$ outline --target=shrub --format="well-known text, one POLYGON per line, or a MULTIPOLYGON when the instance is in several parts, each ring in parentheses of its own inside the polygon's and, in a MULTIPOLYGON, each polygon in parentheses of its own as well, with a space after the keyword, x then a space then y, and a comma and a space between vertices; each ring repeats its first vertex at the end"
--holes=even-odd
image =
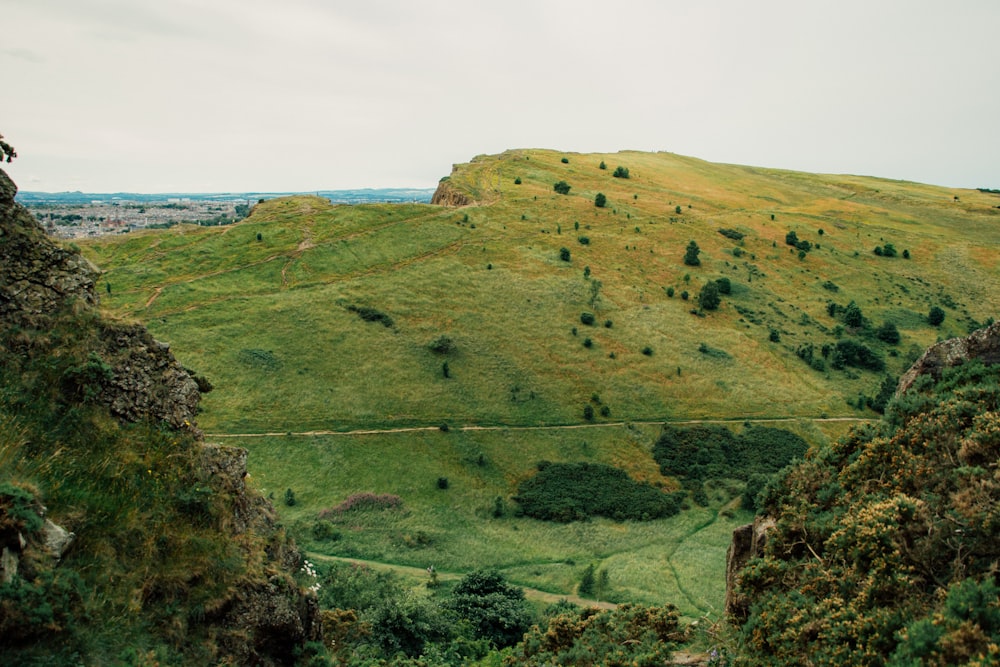
POLYGON ((394 323, 390 316, 374 308, 365 306, 360 307, 352 305, 347 307, 348 311, 356 313, 361 319, 367 322, 377 322, 388 328, 392 327, 394 323))
POLYGON ((628 179, 629 177, 629 169, 621 166, 617 166, 613 173, 613 177, 617 178, 628 179))
POLYGON ((701 263, 699 258, 700 250, 697 244, 694 240, 691 240, 686 248, 683 260, 684 264, 690 266, 697 266, 701 263))
POLYGON ((606 163, 602 160, 599 165, 599 169, 604 170, 606 170, 606 163))
POLYGON ((721 302, 718 286, 713 280, 704 285, 698 297, 701 308, 708 310, 714 310, 718 308, 721 302))
POLYGON ((785 240, 785 244, 792 246, 797 246, 799 241, 797 235, 795 231, 790 231, 786 233, 785 240))
POLYGON ((525 599, 523 589, 509 585, 501 574, 494 570, 477 570, 465 576, 454 589, 446 606, 456 615, 470 626, 475 638, 489 641, 496 649, 515 645, 530 627, 533 617, 530 606, 525 599))
POLYGON ((675 288, 672 286, 666 288, 666 292, 667 296, 671 298, 674 296, 675 292, 675 288))
POLYGON ((558 193, 563 195, 567 195, 570 191, 571 187, 566 181, 562 180, 555 183, 553 187, 554 191, 558 193))
POLYGON ((605 207, 607 202, 606 196, 602 193, 598 193, 595 197, 594 203, 596 207, 601 208, 605 207))
POLYGON ((642 354, 646 356, 651 356, 653 355, 653 351, 651 347, 647 346, 642 349, 642 354))
POLYGON ((591 313, 587 312, 582 312, 580 318, 581 323, 589 326, 594 324, 596 320, 595 316, 591 313))
POLYGON ((520 177, 516 177, 514 181, 515 186, 516 185, 518 185, 522 184, 522 181, 520 177))
POLYGON ((728 238, 735 240, 742 240, 745 235, 737 230, 724 228, 719 228, 718 233, 728 238))
MULTIPOLYGON (((839 286, 829 280, 827 280, 822 283, 822 287, 827 290, 835 293, 839 291, 839 286)), ((833 316, 833 313, 830 314, 833 316)))
POLYGON ((569 162, 569 159, 566 157, 562 157, 561 159, 561 163, 566 164, 570 163, 569 162))
POLYGON ((438 354, 449 354, 455 350, 455 345, 452 339, 446 335, 442 335, 437 338, 428 346, 431 351, 438 354))
POLYGON ((776 343, 781 341, 780 337, 780 333, 777 329, 771 328, 769 331, 769 340, 776 343))
POLYGON ((593 345, 592 341, 589 337, 584 339, 583 344, 584 347, 590 349, 593 345))
POLYGON ((898 344, 902 338, 895 324, 891 322, 886 322, 876 330, 875 334, 878 339, 889 344, 894 345, 898 344))
POLYGON ((613 321, 609 319, 606 319, 604 323, 604 327, 607 328, 612 328, 613 326, 613 321))
POLYGON ((585 236, 579 236, 578 238, 578 242, 582 245, 589 245, 590 241, 589 237, 585 236))
POLYGON ((449 487, 449 481, 447 477, 437 477, 437 488, 441 490, 447 490, 449 487))
POLYGON ((559 253, 560 260, 568 262, 571 260, 571 254, 569 248, 561 247, 559 253))
POLYGON ((587 421, 593 421, 594 417, 594 411, 592 405, 586 405, 583 410, 583 418, 587 421))
POLYGON ((722 277, 714 281, 718 288, 719 293, 725 295, 731 294, 732 289, 731 280, 727 277, 722 277))
POLYGON ((864 324, 864 318, 860 308, 853 300, 844 308, 843 317, 843 321, 846 326, 857 329, 862 327, 864 324))
POLYGON ((682 209, 680 205, 676 205, 678 206, 675 206, 675 214, 679 214, 678 215, 682 213, 682 209))
POLYGON ((293 506, 297 504, 297 501, 294 493, 292 489, 289 488, 285 490, 284 499, 285 505, 289 506, 293 506))
POLYGON ((616 521, 643 520, 672 516, 679 511, 680 494, 667 494, 646 483, 635 482, 625 471, 608 465, 584 462, 574 463, 558 463, 540 462, 537 473, 520 484, 515 498, 526 515, 539 519, 565 523, 594 516, 603 516, 616 521))
POLYGON ((682 291, 680 297, 681 295, 682 300, 686 301, 689 299, 689 295, 688 291, 684 290, 686 291, 682 291))
POLYGON ((319 519, 327 519, 336 518, 345 514, 364 511, 384 511, 401 509, 403 505, 401 498, 393 494, 377 494, 369 492, 364 492, 351 495, 335 507, 323 510, 317 515, 319 519))
POLYGON ((928 313, 928 321, 930 325, 935 326, 942 324, 945 318, 945 311, 941 308, 937 306, 933 306, 928 313))

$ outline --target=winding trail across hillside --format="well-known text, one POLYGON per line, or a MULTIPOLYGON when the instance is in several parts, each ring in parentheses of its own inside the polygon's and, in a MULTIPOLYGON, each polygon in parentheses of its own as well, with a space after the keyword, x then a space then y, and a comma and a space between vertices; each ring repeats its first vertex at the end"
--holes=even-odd
MULTIPOLYGON (((348 557, 330 556, 314 552, 307 552, 308 558, 316 561, 329 562, 340 562, 356 564, 374 569, 385 570, 418 578, 429 578, 428 571, 422 568, 348 557)), ((604 601, 597 601, 573 595, 555 594, 533 588, 518 585, 517 587, 523 589, 527 599, 544 602, 550 604, 563 600, 567 600, 582 607, 595 607, 603 609, 612 609, 617 608, 617 604, 604 601)), ((437 571, 439 580, 446 581, 456 581, 462 578, 464 574, 452 573, 437 571)))
MULTIPOLYGON (((685 425, 698 424, 757 423, 783 423, 801 421, 824 422, 843 422, 862 423, 877 421, 873 418, 855 417, 771 417, 767 418, 687 419, 677 420, 666 419, 547 425, 468 425, 450 427, 449 430, 462 431, 530 431, 623 427, 630 425, 659 425, 666 424, 685 425)), ((296 432, 218 433, 206 433, 206 437, 219 438, 251 438, 297 436, 351 436, 434 431, 441 430, 441 426, 414 426, 380 429, 359 429, 343 431, 331 430, 320 430, 296 432)))

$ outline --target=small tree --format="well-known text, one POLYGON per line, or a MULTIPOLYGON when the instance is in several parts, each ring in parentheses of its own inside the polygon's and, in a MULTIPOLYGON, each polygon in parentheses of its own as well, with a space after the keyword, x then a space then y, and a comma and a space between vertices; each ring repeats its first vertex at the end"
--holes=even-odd
POLYGON ((3 135, 0 133, 0 162, 6 161, 8 163, 18 156, 14 148, 3 140, 3 135))
POLYGON ((675 206, 675 213, 679 215, 682 211, 682 209, 680 205, 676 205, 678 206, 675 206))
POLYGON ((570 191, 571 187, 566 181, 562 180, 555 183, 553 187, 554 191, 558 193, 563 195, 567 195, 570 191))
POLYGON ((700 250, 698 246, 694 240, 691 240, 687 246, 683 260, 685 265, 694 266, 700 265, 700 261, 698 257, 700 250))
POLYGON ((720 304, 721 300, 718 287, 714 281, 710 281, 704 285, 699 295, 699 305, 706 310, 716 310, 720 304))
POLYGON ((522 181, 520 177, 516 177, 514 181, 515 186, 516 185, 518 185, 522 184, 522 181))
POLYGON ((629 169, 621 166, 617 166, 613 173, 613 177, 618 178, 629 179, 629 169))
POLYGON ((602 160, 599 165, 599 169, 604 170, 606 170, 606 163, 602 160))
POLYGON ((726 277, 722 277, 714 281, 718 288, 719 293, 723 295, 727 295, 731 293, 732 290, 730 278, 726 277))
POLYGON ((569 248, 561 247, 559 252, 560 260, 568 262, 571 260, 571 254, 569 248))
POLYGON ((594 201, 596 207, 601 208, 605 207, 607 202, 606 196, 602 193, 598 193, 595 197, 595 203, 594 201))
POLYGON ((933 326, 938 326, 943 323, 945 316, 945 311, 937 306, 933 306, 930 310, 928 316, 928 322, 933 326))
POLYGON ((860 307, 852 300, 846 307, 844 310, 843 321, 849 327, 854 328, 858 328, 862 327, 864 320, 860 307))
POLYGON ((292 489, 288 488, 284 495, 284 501, 287 506, 292 506, 296 505, 297 501, 294 493, 292 489))
POLYGON ((594 410, 592 406, 588 404, 584 407, 583 412, 583 416, 586 421, 593 421, 594 417, 594 410))

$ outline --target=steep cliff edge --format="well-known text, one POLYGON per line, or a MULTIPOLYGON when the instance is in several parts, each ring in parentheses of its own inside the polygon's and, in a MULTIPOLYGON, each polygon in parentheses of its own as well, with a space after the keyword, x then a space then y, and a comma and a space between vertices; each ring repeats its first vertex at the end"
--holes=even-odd
POLYGON ((452 185, 448 179, 442 179, 439 183, 433 195, 430 203, 433 205, 438 205, 458 207, 470 205, 474 203, 470 197, 452 185))
POLYGON ((16 187, 0 169, 0 663, 102 664, 128 654, 139 660, 184 664, 294 665, 308 643, 321 639, 316 600, 295 581, 303 558, 283 531, 269 502, 245 484, 247 450, 205 444, 194 423, 200 397, 198 380, 177 362, 167 344, 156 341, 142 325, 104 320, 96 310, 98 270, 78 253, 51 241, 26 209, 15 203, 16 187))
POLYGON ((736 529, 728 555, 726 610, 730 620, 742 629, 748 665, 847 664, 992 664, 1000 658, 1000 588, 995 577, 1000 556, 1000 361, 1000 323, 966 336, 933 345, 905 375, 883 421, 857 427, 846 436, 780 472, 761 499, 761 513, 752 524, 736 529))

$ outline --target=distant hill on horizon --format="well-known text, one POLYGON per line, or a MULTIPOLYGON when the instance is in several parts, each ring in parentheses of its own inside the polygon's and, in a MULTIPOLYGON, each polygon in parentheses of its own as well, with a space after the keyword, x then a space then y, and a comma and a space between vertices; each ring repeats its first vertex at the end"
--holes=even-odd
POLYGON ((18 191, 15 200, 25 206, 58 204, 71 205, 89 204, 97 201, 104 202, 117 200, 133 202, 156 202, 174 200, 203 201, 228 201, 257 200, 300 195, 314 195, 330 199, 332 203, 428 203, 435 188, 360 188, 356 189, 319 190, 287 192, 267 191, 223 192, 213 193, 189 193, 181 192, 147 193, 118 192, 108 193, 89 193, 78 191, 52 192, 36 191, 18 191))

